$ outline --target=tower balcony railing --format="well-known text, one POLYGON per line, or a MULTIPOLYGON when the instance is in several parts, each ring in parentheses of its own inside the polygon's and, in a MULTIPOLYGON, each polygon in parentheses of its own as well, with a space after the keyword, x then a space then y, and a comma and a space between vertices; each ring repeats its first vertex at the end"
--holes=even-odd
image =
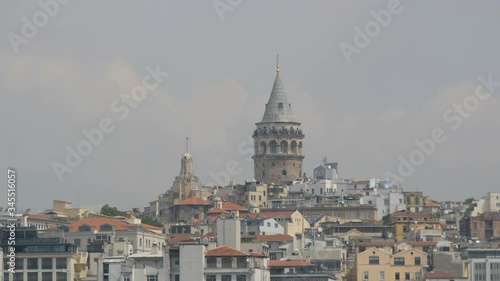
POLYGON ((301 130, 296 130, 292 131, 288 129, 280 130, 274 130, 270 129, 272 130, 255 130, 253 134, 253 137, 260 136, 275 136, 282 137, 286 136, 289 137, 304 138, 305 136, 302 132, 301 130))

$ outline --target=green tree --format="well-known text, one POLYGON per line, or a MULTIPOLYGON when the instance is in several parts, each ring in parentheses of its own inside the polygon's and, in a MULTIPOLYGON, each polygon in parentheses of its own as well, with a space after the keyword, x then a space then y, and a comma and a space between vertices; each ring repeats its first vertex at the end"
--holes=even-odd
POLYGON ((141 216, 137 217, 140 218, 142 223, 151 225, 159 227, 163 227, 163 224, 158 221, 157 219, 145 216, 141 216))
POLYGON ((102 214, 100 215, 113 216, 125 216, 126 213, 119 210, 115 207, 111 207, 107 204, 105 204, 101 209, 100 213, 102 214))
POLYGON ((464 200, 464 204, 470 205, 476 200, 472 197, 470 197, 464 200))

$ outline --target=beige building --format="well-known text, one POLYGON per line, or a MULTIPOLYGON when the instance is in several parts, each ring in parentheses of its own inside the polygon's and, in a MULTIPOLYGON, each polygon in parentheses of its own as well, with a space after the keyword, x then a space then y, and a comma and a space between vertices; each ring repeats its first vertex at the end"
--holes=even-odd
POLYGON ((427 265, 427 254, 417 249, 409 249, 405 251, 399 252, 394 255, 381 249, 375 248, 370 248, 365 251, 358 254, 356 266, 357 280, 368 281, 380 281, 419 280, 423 280, 425 266, 427 265))
POLYGON ((406 206, 406 210, 409 212, 419 212, 423 211, 423 204, 424 202, 423 193, 418 191, 409 191, 407 192, 403 192, 404 200, 404 202, 406 206))
POLYGON ((87 217, 89 213, 86 209, 82 208, 72 208, 72 203, 67 201, 57 200, 53 200, 53 211, 57 213, 53 215, 55 215, 58 213, 66 214, 67 215, 69 220, 79 220, 79 219, 87 217))
POLYGON ((473 217, 477 216, 481 213, 492 212, 500 212, 500 192, 488 192, 487 195, 480 199, 475 202, 476 206, 472 212, 471 215, 473 217))

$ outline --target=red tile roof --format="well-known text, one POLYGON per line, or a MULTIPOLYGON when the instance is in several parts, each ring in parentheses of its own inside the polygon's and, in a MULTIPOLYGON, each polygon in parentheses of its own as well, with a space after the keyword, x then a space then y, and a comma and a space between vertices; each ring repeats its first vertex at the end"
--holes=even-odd
POLYGON ((441 207, 441 205, 437 203, 430 201, 429 201, 423 206, 428 207, 441 207))
POLYGON ((308 262, 304 261, 296 261, 292 260, 288 261, 284 260, 270 260, 269 262, 269 266, 272 267, 314 267, 314 265, 308 262))
POLYGON ((289 235, 256 235, 257 240, 261 242, 271 242, 288 241, 292 241, 293 239, 293 237, 289 235))
POLYGON ((225 256, 238 257, 245 257, 250 256, 249 254, 235 249, 229 246, 225 245, 218 247, 207 251, 205 255, 207 257, 221 257, 225 256))
POLYGON ((122 220, 111 218, 87 218, 70 224, 69 227, 71 228, 72 232, 78 232, 78 227, 82 225, 87 225, 91 227, 93 231, 93 229, 99 229, 101 225, 108 224, 112 226, 113 226, 115 231, 127 231, 128 229, 125 224, 127 224, 122 220))
POLYGON ((26 215, 30 218, 38 219, 47 220, 51 220, 49 216, 42 214, 36 214, 30 213, 26 215))
POLYGON ((243 206, 236 204, 235 204, 231 202, 223 202, 222 207, 223 210, 230 211, 236 211, 234 210, 243 211, 247 211, 248 213, 248 209, 243 206))
POLYGON ((432 215, 426 212, 395 212, 391 214, 391 216, 401 218, 408 218, 419 219, 428 218, 432 218, 432 215))
POLYGON ((283 217, 290 218, 291 216, 295 211, 267 211, 257 214, 261 217, 264 218, 268 218, 283 217))
POLYGON ((204 200, 200 198, 192 197, 175 204, 176 205, 212 205, 212 202, 205 200, 204 200))
POLYGON ((225 210, 220 208, 215 208, 210 210, 206 213, 209 214, 214 214, 229 213, 225 210))

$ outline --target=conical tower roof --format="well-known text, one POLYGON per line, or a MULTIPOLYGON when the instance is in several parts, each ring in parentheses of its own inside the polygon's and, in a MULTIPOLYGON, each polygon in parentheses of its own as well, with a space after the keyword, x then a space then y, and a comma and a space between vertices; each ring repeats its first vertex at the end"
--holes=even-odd
POLYGON ((291 105, 288 101, 279 73, 279 62, 278 60, 276 69, 277 73, 276 76, 269 100, 268 100, 262 122, 297 122, 291 108, 291 105))

